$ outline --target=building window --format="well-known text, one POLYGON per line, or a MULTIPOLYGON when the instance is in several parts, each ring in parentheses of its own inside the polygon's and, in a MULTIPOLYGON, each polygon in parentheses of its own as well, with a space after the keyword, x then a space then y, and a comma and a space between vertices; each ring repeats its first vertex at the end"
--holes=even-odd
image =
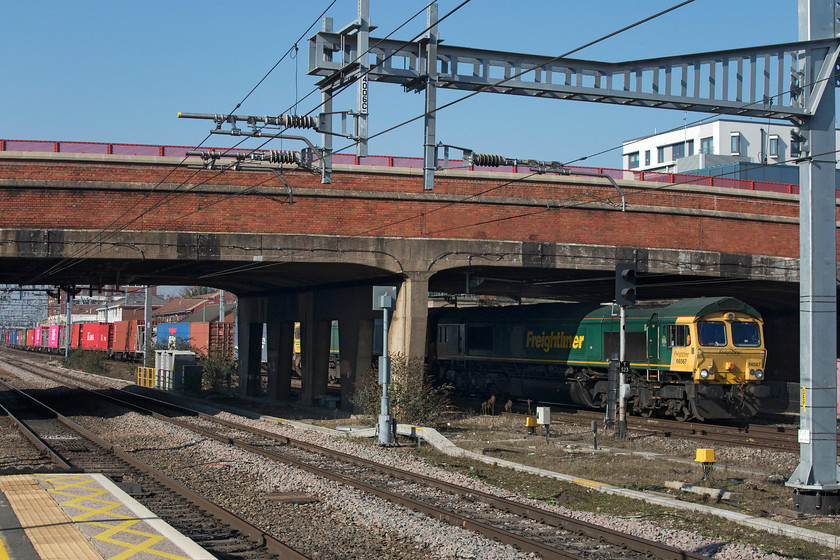
POLYGON ((639 152, 635 152, 628 155, 628 169, 633 169, 639 167, 639 152))
POLYGON ((678 144, 674 144, 671 146, 672 150, 672 159, 675 160, 685 157, 685 144, 680 143, 678 144))
POLYGON ((659 147, 657 148, 658 156, 658 163, 664 163, 665 159, 665 147, 663 146, 664 147, 659 147))
POLYGON ((730 136, 730 151, 732 155, 741 155, 741 137, 739 132, 733 132, 730 136))
POLYGON ((779 135, 770 135, 769 138, 769 147, 768 145, 769 156, 773 158, 779 158, 779 135))
POLYGON ((701 154, 714 154, 714 146, 713 137, 701 138, 700 151, 701 154))
POLYGON ((646 150, 645 153, 645 166, 650 166, 651 164, 651 154, 650 150, 646 150))
POLYGON ((686 143, 686 151, 688 156, 693 156, 694 154, 694 140, 692 139, 693 140, 688 140, 686 143))

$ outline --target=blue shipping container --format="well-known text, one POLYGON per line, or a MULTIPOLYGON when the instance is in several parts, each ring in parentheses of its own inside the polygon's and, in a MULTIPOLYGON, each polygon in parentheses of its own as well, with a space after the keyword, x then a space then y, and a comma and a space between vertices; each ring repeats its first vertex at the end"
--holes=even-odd
POLYGON ((190 338, 190 323, 159 323, 157 326, 157 343, 164 348, 171 349, 175 349, 180 344, 186 344, 188 347, 191 343, 190 338))

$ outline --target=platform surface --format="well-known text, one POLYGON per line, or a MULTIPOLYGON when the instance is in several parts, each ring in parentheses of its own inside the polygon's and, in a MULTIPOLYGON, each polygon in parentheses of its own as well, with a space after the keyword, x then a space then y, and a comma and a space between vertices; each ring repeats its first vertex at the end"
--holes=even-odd
POLYGON ((215 558, 190 539, 182 535, 122 490, 108 478, 100 474, 45 474, 17 475, 0 477, 0 560, 99 560, 103 559, 124 560, 202 560, 215 558))

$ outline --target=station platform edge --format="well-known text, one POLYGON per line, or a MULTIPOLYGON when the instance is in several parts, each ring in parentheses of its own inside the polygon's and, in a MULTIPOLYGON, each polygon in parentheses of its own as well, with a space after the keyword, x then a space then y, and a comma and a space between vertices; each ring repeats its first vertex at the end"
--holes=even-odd
POLYGON ((214 557, 154 514, 101 473, 45 473, 0 476, 0 560, 99 560, 103 559, 160 560, 208 560, 214 557))

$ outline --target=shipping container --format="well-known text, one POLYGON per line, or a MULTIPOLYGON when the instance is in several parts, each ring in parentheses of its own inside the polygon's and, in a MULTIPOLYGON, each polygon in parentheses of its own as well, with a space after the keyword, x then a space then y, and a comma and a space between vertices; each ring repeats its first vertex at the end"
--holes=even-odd
POLYGON ((175 349, 179 346, 190 345, 190 327, 191 323, 159 323, 157 326, 157 334, 156 341, 161 347, 169 349, 175 349))
POLYGON ((120 321, 113 323, 113 341, 111 347, 112 352, 122 358, 133 356, 137 352, 138 344, 138 320, 128 320, 126 321, 120 321))
POLYGON ((43 349, 48 348, 49 332, 49 326, 38 327, 40 334, 40 342, 36 345, 43 349))
POLYGON ((233 339, 234 323, 204 322, 194 322, 190 324, 190 343, 191 349, 199 355, 210 356, 232 356, 234 344, 233 339))
POLYGON ((35 329, 28 329, 26 330, 25 339, 25 344, 28 348, 32 348, 34 345, 35 333, 35 329))
POLYGON ((49 331, 48 338, 48 347, 56 349, 66 347, 66 327, 63 325, 53 325, 48 327, 49 331))
POLYGON ((82 337, 81 348, 87 350, 93 350, 108 351, 111 338, 110 334, 111 328, 111 323, 86 323, 82 325, 82 337))
POLYGON ((82 324, 71 324, 71 349, 77 349, 81 348, 82 332, 82 324))

